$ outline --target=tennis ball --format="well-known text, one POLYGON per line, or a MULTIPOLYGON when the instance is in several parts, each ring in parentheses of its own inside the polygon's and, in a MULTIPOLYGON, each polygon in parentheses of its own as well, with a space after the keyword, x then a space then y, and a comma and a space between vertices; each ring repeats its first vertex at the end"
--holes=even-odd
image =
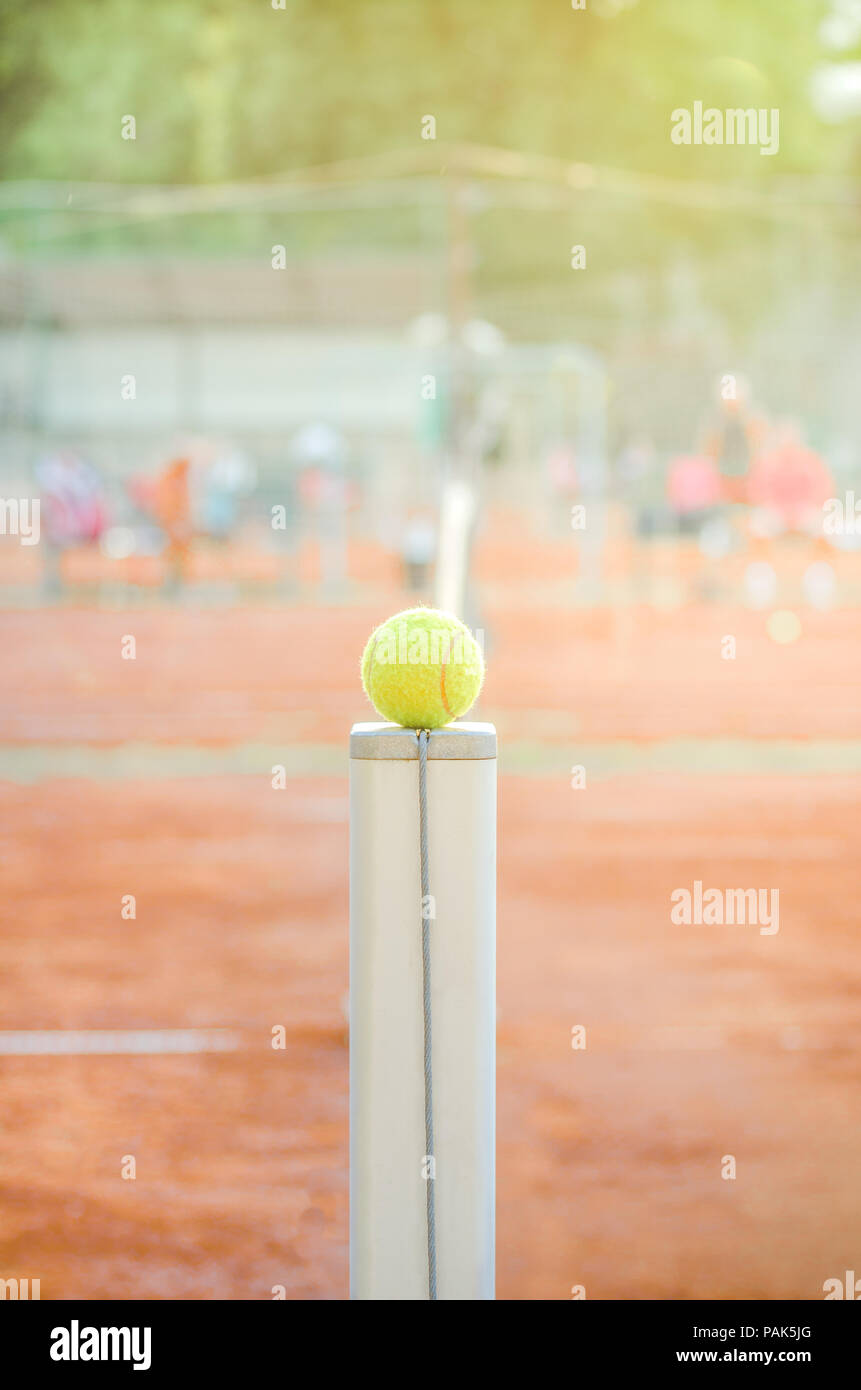
POLYGON ((399 613, 374 630, 364 650, 361 669, 363 687, 378 713, 385 719, 410 728, 437 728, 466 713, 477 697, 483 680, 484 666, 480 649, 466 627, 453 615, 430 608, 414 608, 399 613))

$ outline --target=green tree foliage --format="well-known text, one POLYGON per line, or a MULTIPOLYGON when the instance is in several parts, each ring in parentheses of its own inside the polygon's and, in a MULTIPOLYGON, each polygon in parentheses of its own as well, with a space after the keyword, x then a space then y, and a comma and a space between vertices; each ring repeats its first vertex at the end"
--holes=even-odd
POLYGON ((439 141, 461 141, 674 176, 766 180, 779 173, 841 168, 849 157, 847 131, 825 126, 814 117, 807 94, 811 69, 821 56, 817 31, 825 6, 820 0, 587 0, 583 11, 566 0, 286 0, 282 10, 263 0, 7 0, 0 7, 0 172, 4 177, 143 182, 209 182, 266 177, 340 160, 418 147, 422 116, 435 116, 439 141), (780 108, 780 159, 763 158, 757 150, 674 146, 669 139, 671 111, 698 99, 714 105, 780 108), (121 119, 129 113, 137 120, 137 140, 120 140, 121 119))

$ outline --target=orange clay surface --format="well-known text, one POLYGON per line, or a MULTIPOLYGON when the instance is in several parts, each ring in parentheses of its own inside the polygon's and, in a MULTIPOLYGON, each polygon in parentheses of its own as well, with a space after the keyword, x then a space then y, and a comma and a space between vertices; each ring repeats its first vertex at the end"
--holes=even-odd
MULTIPOLYGON (((861 1008, 858 745, 861 618, 855 610, 801 615, 802 639, 782 648, 765 636, 765 616, 717 607, 593 612, 492 604, 484 609, 489 673, 480 716, 496 720, 511 762, 502 764, 499 827, 498 1296, 565 1300, 581 1284, 590 1298, 821 1298, 823 1281, 861 1267, 858 1021, 861 1008), (709 886, 779 888, 781 928, 672 926, 669 893, 699 877, 709 886), (590 742, 653 752, 682 737, 701 749, 739 743, 726 768, 590 772, 590 742), (780 748, 810 753, 810 768, 790 770, 780 748), (586 765, 587 788, 571 790, 571 765, 586 765), (736 661, 720 659, 723 635, 737 637, 736 661), (586 1050, 571 1050, 571 1028, 586 1028, 586 1050), (723 1156, 735 1156, 736 1180, 721 1179, 723 1156)), ((357 664, 371 626, 412 600, 394 590, 383 604, 225 609, 21 610, 0 614, 1 1029, 231 1028, 240 1046, 224 1056, 0 1057, 0 1277, 41 1278, 42 1298, 272 1298, 344 1298, 347 1291, 347 797, 345 741, 352 720, 373 717, 362 697, 357 664), (271 789, 271 765, 297 747, 324 761, 271 789), (135 775, 118 775, 112 759, 140 744, 135 775), (225 773, 216 758, 244 747, 243 772, 225 773), (125 634, 136 636, 137 660, 119 660, 125 634), (63 758, 82 757, 86 775, 65 776, 63 758), (136 919, 121 919, 121 897, 136 895, 136 919), (123 1156, 135 1155, 137 1179, 121 1179, 123 1156), (284 1050, 269 1045, 275 1026, 287 1029, 284 1050)))

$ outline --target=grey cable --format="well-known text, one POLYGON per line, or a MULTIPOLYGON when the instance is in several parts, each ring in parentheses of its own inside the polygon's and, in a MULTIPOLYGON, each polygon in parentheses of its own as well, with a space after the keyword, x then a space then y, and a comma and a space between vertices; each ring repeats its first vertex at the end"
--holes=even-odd
POLYGON ((436 1241, 432 1064, 430 920, 425 911, 429 893, 427 799, 427 760, 428 730, 419 730, 418 734, 419 756, 419 803, 422 915, 422 958, 423 980, 425 1124, 425 1139, 426 1159, 430 1161, 426 1185, 427 1221, 428 1287, 430 1300, 437 1300, 436 1241))

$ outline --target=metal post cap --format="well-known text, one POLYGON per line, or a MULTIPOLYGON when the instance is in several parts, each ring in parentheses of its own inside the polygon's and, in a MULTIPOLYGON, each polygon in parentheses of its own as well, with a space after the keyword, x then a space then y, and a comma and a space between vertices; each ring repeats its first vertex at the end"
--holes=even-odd
MULTIPOLYGON (((470 760, 496 759, 497 753, 497 737, 495 727, 489 723, 463 721, 454 723, 429 731, 427 755, 429 759, 470 760)), ((362 760, 373 759, 418 760, 418 731, 392 723, 359 722, 353 725, 350 736, 350 758, 362 760)))

